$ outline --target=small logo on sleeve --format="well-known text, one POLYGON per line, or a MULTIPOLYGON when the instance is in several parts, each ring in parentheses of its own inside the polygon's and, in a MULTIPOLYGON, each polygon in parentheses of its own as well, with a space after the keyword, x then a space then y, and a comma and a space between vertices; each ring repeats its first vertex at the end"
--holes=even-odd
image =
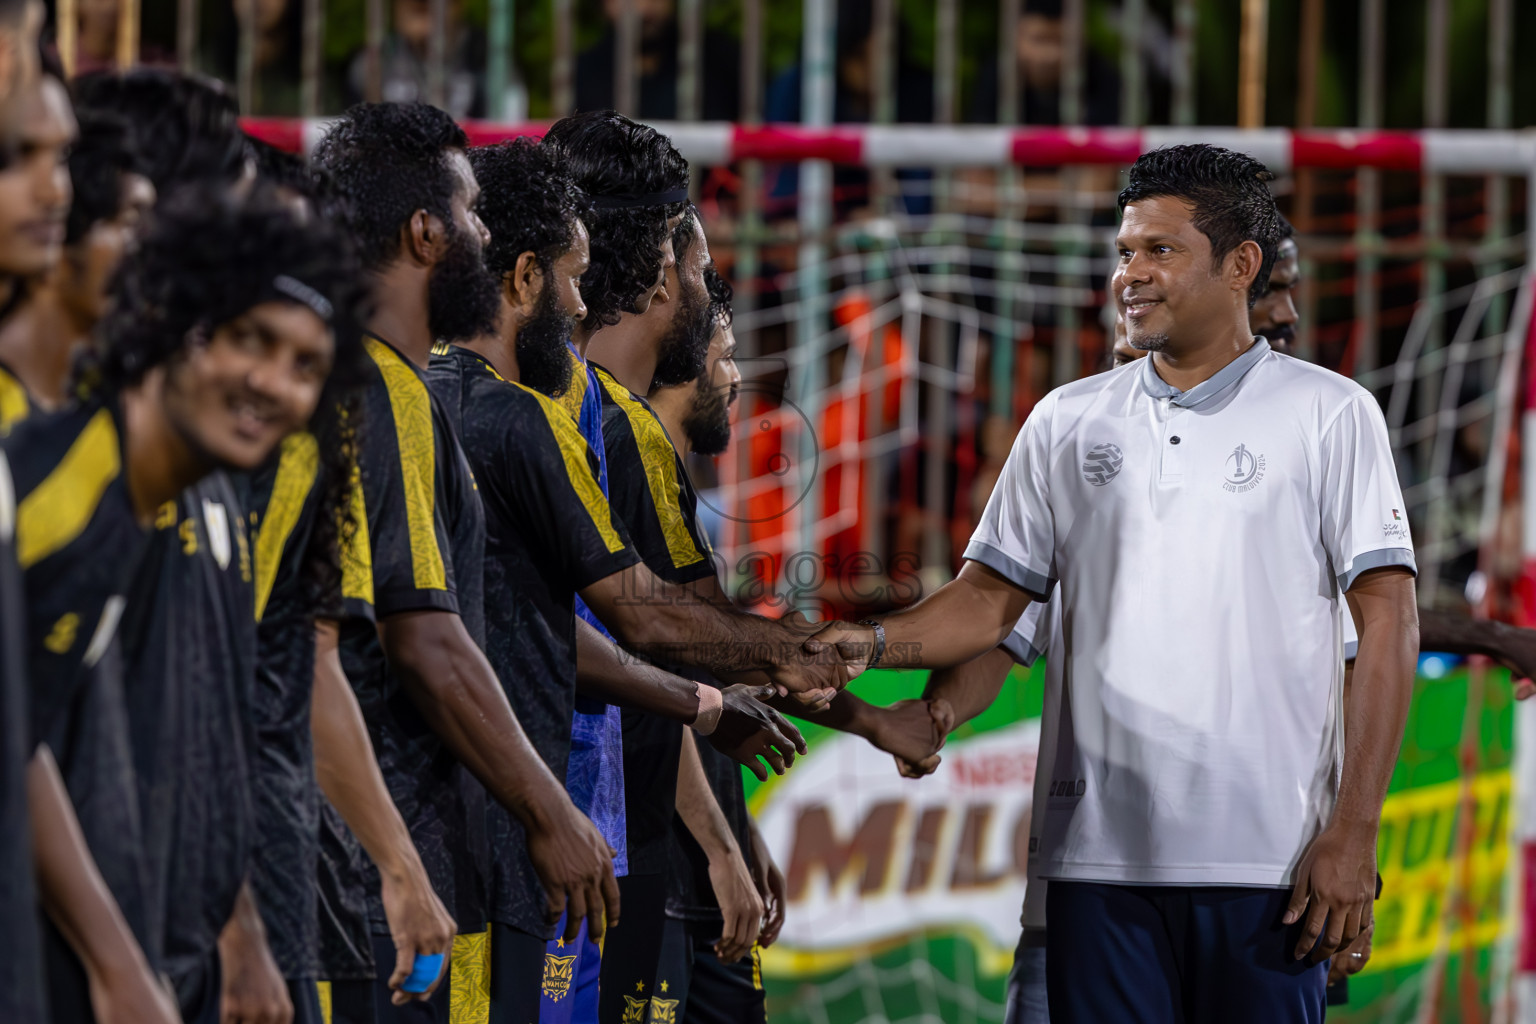
POLYGON ((1093 486, 1100 487, 1109 483, 1120 471, 1123 465, 1123 454, 1120 448, 1112 443, 1102 443, 1096 445, 1086 453, 1082 466, 1084 479, 1093 486))
POLYGON ((1409 524, 1403 520, 1400 509, 1392 508, 1391 511, 1392 521, 1384 522, 1382 526, 1384 539, 1407 540, 1410 534, 1409 524))
POLYGON ((1233 493, 1244 493, 1253 489, 1262 481, 1265 471, 1265 456, 1250 451, 1245 444, 1239 444, 1226 458, 1224 466, 1224 489, 1233 493))

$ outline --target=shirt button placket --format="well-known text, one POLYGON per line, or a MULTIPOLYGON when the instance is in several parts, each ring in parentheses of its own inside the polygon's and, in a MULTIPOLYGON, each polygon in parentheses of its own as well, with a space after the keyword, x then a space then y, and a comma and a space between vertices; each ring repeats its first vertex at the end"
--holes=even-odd
POLYGON ((1163 423, 1160 464, 1160 483, 1178 483, 1182 481, 1183 451, 1180 421, 1184 410, 1169 399, 1163 423))

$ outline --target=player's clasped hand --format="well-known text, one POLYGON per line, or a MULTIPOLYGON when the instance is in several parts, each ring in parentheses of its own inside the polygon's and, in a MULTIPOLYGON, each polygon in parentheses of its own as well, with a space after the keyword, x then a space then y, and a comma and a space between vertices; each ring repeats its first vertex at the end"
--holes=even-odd
POLYGON ((1299 960, 1311 955, 1314 963, 1323 961, 1350 944, 1371 924, 1376 874, 1376 829, 1369 825, 1341 822, 1330 824, 1311 844, 1298 866, 1292 897, 1282 923, 1288 926, 1304 919, 1303 933, 1293 954, 1299 960))
POLYGON ((707 738, 716 749, 749 768, 763 782, 768 778, 768 771, 761 764, 765 760, 775 774, 782 775, 794 762, 797 753, 804 754, 807 748, 800 732, 781 715, 760 701, 774 695, 774 686, 738 684, 722 688, 723 709, 718 725, 707 738))
POLYGON ((850 681, 862 672, 868 660, 871 647, 866 643, 862 652, 855 652, 853 644, 824 643, 822 639, 832 628, 845 624, 837 623, 824 627, 812 637, 806 638, 807 627, 813 625, 798 616, 780 623, 785 633, 784 652, 779 664, 768 673, 781 696, 789 696, 809 711, 823 710, 850 681))
POLYGON ((901 775, 908 778, 920 778, 932 773, 943 760, 938 753, 954 726, 954 710, 945 698, 902 700, 880 710, 874 736, 870 739, 879 749, 892 754, 901 775))

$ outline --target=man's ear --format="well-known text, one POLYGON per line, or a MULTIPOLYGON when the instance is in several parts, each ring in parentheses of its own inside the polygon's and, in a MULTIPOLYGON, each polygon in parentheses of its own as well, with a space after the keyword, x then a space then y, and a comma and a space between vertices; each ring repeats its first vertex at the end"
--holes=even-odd
POLYGON ((402 229, 405 256, 418 265, 428 267, 434 266, 442 259, 448 248, 448 233, 447 226, 440 217, 418 208, 402 229))
POLYGON ((545 285, 544 274, 533 251, 525 251, 519 255, 512 273, 503 278, 509 304, 520 318, 528 318, 533 315, 545 285))
POLYGON ((1246 300, 1253 283, 1261 271, 1263 260, 1263 251, 1254 240, 1245 240, 1229 254, 1225 262, 1230 286, 1235 291, 1240 291, 1246 300))

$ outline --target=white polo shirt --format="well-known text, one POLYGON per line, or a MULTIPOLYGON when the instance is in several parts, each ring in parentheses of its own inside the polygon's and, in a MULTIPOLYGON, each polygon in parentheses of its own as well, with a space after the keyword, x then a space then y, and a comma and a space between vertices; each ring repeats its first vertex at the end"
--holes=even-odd
POLYGON ((1047 793, 1039 853, 1041 877, 1151 884, 1287 886, 1304 848, 1330 817, 1341 762, 1342 594, 1368 568, 1415 565, 1384 421, 1372 395, 1344 377, 1274 352, 1260 339, 1213 378, 1182 394, 1162 381, 1150 359, 1059 388, 1038 404, 1020 434, 966 553, 1042 600, 1060 583, 1061 645, 1051 645, 1063 672, 1063 713, 1047 793))
MULTIPOLYGON (((1040 860, 1039 851, 1044 828, 1045 810, 1059 744, 1057 738, 1062 726, 1062 674, 1058 659, 1048 656, 1053 638, 1061 629, 1060 602, 1054 599, 1048 603, 1032 602, 1001 645, 1022 667, 1030 668, 1039 657, 1046 656, 1042 710, 1032 795, 1025 894, 1021 923, 1026 932, 1043 932, 1046 927, 1046 881, 1039 874, 1040 860)), ((1036 935, 1035 944, 1044 940, 1036 935)))

